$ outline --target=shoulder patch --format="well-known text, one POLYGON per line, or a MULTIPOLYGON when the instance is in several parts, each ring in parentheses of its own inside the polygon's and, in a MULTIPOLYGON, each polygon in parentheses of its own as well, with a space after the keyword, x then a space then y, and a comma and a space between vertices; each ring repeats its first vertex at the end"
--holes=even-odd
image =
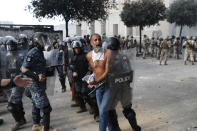
POLYGON ((29 62, 31 62, 31 57, 29 56, 28 55, 26 61, 29 62))

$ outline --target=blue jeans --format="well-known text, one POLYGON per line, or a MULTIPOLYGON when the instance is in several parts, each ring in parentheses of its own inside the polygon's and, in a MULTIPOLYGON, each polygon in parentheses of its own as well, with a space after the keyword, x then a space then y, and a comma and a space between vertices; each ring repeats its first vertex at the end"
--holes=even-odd
POLYGON ((99 124, 99 131, 106 131, 107 126, 109 131, 114 131, 115 129, 113 127, 112 121, 109 116, 109 110, 110 110, 108 105, 110 100, 111 100, 111 88, 109 88, 105 85, 107 84, 102 85, 99 89, 96 90, 96 97, 99 110, 100 121, 99 124))

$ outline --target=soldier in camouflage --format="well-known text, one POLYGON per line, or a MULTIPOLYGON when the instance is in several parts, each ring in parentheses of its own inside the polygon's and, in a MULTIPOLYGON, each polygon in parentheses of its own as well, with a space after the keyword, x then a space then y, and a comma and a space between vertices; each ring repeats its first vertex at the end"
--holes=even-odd
POLYGON ((143 47, 143 59, 147 58, 146 57, 147 51, 148 53, 149 40, 147 36, 145 35, 144 34, 143 47))
POLYGON ((155 49, 156 43, 157 42, 155 38, 153 36, 150 43, 151 53, 151 57, 154 57, 155 53, 155 49))
POLYGON ((174 55, 175 58, 178 59, 179 59, 179 49, 180 41, 179 37, 176 37, 176 38, 173 43, 174 55))
POLYGON ((183 48, 185 49, 184 58, 184 65, 186 65, 187 58, 190 56, 190 60, 192 65, 194 65, 194 49, 195 47, 194 42, 193 44, 190 36, 187 36, 187 40, 183 43, 183 48))
POLYGON ((170 47, 168 41, 169 41, 168 38, 168 36, 161 44, 161 50, 160 61, 160 65, 161 65, 163 57, 164 57, 164 65, 167 65, 167 60, 169 48, 170 47))
POLYGON ((191 41, 194 46, 194 62, 196 62, 196 56, 197 48, 196 37, 192 37, 192 41, 191 41))
POLYGON ((161 37, 159 38, 157 38, 156 49, 156 56, 158 60, 160 59, 161 49, 161 44, 163 40, 163 38, 161 37))

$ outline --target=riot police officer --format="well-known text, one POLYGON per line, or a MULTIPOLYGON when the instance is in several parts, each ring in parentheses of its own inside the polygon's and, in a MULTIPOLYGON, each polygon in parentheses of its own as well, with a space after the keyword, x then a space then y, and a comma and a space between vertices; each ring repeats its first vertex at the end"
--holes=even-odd
POLYGON ((65 45, 64 41, 59 41, 61 42, 55 42, 55 44, 58 44, 56 48, 54 45, 53 45, 55 49, 58 48, 59 50, 59 54, 58 54, 60 59, 64 59, 59 61, 63 61, 63 63, 59 63, 61 64, 56 67, 56 68, 58 72, 59 80, 62 87, 62 93, 65 92, 66 92, 66 87, 65 83, 66 77, 66 62, 67 64, 66 60, 65 55, 66 57, 65 53, 66 53, 64 49, 65 45))
POLYGON ((18 43, 18 49, 21 50, 27 50, 28 48, 28 42, 27 35, 23 34, 19 34, 18 43))
POLYGON ((74 79, 75 93, 75 98, 76 102, 80 107, 80 109, 76 112, 79 113, 87 111, 85 104, 84 98, 85 94, 87 94, 88 89, 87 84, 81 79, 84 77, 88 71, 88 61, 86 59, 86 53, 83 51, 82 47, 82 43, 79 41, 73 41, 72 44, 74 55, 73 59, 71 61, 71 68, 73 73, 72 74, 72 78, 74 79))
MULTIPOLYGON (((118 98, 122 105, 123 111, 124 116, 127 118, 131 126, 134 131, 141 131, 141 127, 137 124, 136 115, 135 111, 131 108, 132 106, 131 97, 132 99, 132 92, 130 87, 125 84, 123 88, 121 85, 121 88, 113 86, 112 89, 113 87, 111 94, 112 95, 111 100, 114 102, 109 102, 113 105, 112 106, 110 105, 112 108, 113 109, 116 104, 116 98, 117 100, 118 98), (120 98, 119 96, 120 94, 120 98)), ((108 41, 108 49, 110 49, 112 50, 113 58, 109 71, 108 82, 110 86, 110 78, 111 80, 110 74, 112 74, 112 76, 117 76, 115 75, 120 74, 120 69, 121 71, 121 72, 130 71, 131 71, 130 66, 131 66, 129 61, 128 57, 123 54, 119 53, 120 43, 117 38, 111 37, 110 37, 108 41), (120 66, 117 66, 118 65, 120 66)), ((115 113, 114 112, 111 118, 111 119, 116 118, 115 113)), ((116 119, 115 120, 112 121, 116 121, 116 119)), ((129 84, 130 86, 130 83, 129 84)))
POLYGON ((66 60, 67 66, 67 75, 70 87, 71 89, 72 87, 72 76, 71 78, 72 74, 71 76, 72 72, 73 71, 69 68, 70 62, 71 64, 71 59, 72 59, 74 55, 72 47, 71 43, 72 45, 72 39, 68 37, 65 41, 67 49, 67 53, 66 58, 67 56, 66 60))
POLYGON ((34 48, 30 49, 25 58, 21 69, 23 74, 33 79, 33 85, 29 88, 32 96, 33 107, 32 108, 32 113, 33 125, 32 130, 35 131, 39 130, 41 129, 45 131, 49 131, 50 123, 50 113, 52 110, 49 100, 45 91, 46 91, 46 75, 45 77, 46 71, 46 61, 44 57, 43 51, 45 47, 45 45, 49 42, 48 39, 47 35, 41 32, 36 32, 33 36, 33 40, 34 48), (42 118, 42 123, 41 121, 42 118), (41 127, 40 125, 41 123, 41 127))
MULTIPOLYGON (((9 96, 8 105, 8 110, 12 115, 16 122, 11 126, 11 131, 14 131, 18 129, 27 122, 24 116, 25 114, 23 107, 22 98, 23 94, 25 89, 20 87, 16 87, 11 90, 11 95, 9 96)), ((13 38, 6 41, 7 54, 6 58, 7 64, 6 74, 7 78, 11 78, 14 77, 20 73, 20 69, 23 61, 24 59, 24 54, 20 54, 20 53, 17 49, 17 43, 15 39, 13 38)))
MULTIPOLYGON (((19 75, 15 76, 16 77, 9 79, 11 78, 7 79, 1 79, 1 76, 0 79, 0 89, 3 88, 3 89, 12 88, 16 86, 21 87, 30 87, 32 84, 32 79, 26 78, 22 78, 22 76, 20 75, 19 75)), ((0 125, 4 123, 2 122, 4 122, 2 118, 0 118, 0 125)))

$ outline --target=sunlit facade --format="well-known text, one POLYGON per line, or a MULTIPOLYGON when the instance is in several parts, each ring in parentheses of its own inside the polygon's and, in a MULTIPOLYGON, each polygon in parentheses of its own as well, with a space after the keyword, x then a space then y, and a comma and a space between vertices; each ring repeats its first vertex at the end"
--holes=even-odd
MULTIPOLYGON (((129 27, 125 26, 121 19, 119 15, 122 10, 123 4, 126 0, 112 0, 112 3, 118 8, 114 8, 110 9, 110 11, 109 16, 106 21, 95 21, 90 24, 85 23, 87 22, 82 22, 79 24, 78 25, 76 29, 76 34, 79 35, 83 35, 90 34, 94 33, 105 34, 108 36, 121 35, 121 36, 134 35, 132 36, 138 37, 139 35, 139 28, 137 27, 129 27)), ((146 34, 150 37, 160 35, 164 37, 168 36, 169 35, 173 35, 177 36, 179 35, 180 27, 176 27, 176 25, 175 24, 171 24, 166 21, 160 21, 158 25, 156 25, 149 27, 144 27, 144 29, 142 32, 142 34, 146 34)), ((197 26, 191 28, 185 27, 184 26, 182 35, 184 36, 188 35, 197 36, 197 31, 196 33, 197 26)), ((168 6, 175 0, 164 0, 166 7, 170 7, 168 6)))

